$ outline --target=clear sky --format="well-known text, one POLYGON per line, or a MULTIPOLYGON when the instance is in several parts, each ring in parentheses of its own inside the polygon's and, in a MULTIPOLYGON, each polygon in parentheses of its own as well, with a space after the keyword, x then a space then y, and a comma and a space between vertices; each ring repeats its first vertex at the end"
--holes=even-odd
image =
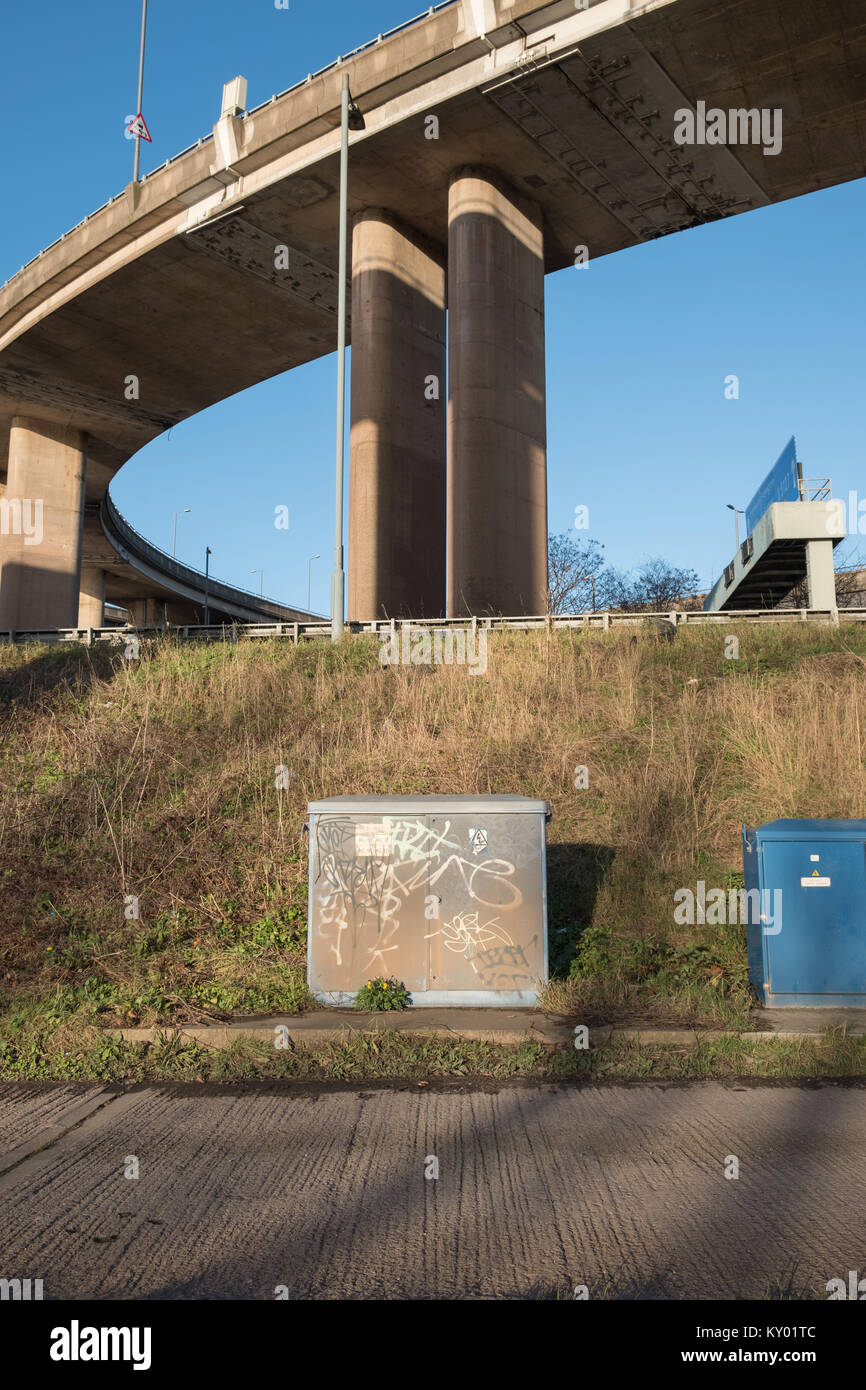
MULTIPOLYGON (((626 569, 655 554, 695 571, 707 588, 733 553, 733 518, 725 503, 744 507, 792 433, 808 476, 832 475, 835 495, 866 497, 864 376, 866 180, 663 239, 551 276, 546 280, 550 523, 553 532, 570 528, 576 506, 589 506, 591 530, 615 566, 626 569), (740 377, 740 399, 725 399, 725 378, 740 377)), ((205 545, 211 545, 213 574, 255 590, 263 567, 265 594, 305 604, 308 559, 313 556, 312 606, 327 610, 333 542, 335 356, 331 356, 254 388, 195 417, 148 446, 115 478, 111 494, 132 525, 157 544, 170 549, 173 511, 190 507, 178 524, 178 557, 203 569, 205 545), (272 515, 278 503, 291 508, 290 531, 275 531, 272 515)), ((5 214, 0 220, 0 281, 124 187, 131 177, 133 145, 124 138, 124 117, 135 112, 141 0, 81 0, 44 6, 0 0, 0 128, 3 132, 5 214)), ((248 79, 250 107, 425 8, 408 0, 296 0, 280 11, 271 0, 150 0, 144 112, 155 143, 142 146, 143 173, 209 132, 219 113, 222 84, 240 73, 248 79)), ((866 535, 844 543, 846 556, 866 555, 866 535)))

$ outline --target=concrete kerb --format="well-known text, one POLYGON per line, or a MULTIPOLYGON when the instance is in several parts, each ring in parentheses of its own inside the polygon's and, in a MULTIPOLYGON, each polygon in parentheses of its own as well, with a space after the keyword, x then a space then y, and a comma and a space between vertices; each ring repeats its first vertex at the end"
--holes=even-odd
MULTIPOLYGON (((530 1010, 452 1009, 427 1008, 380 1014, 350 1014, 343 1010, 323 1010, 310 1013, 209 1025, 192 1024, 128 1027, 118 1030, 128 1043, 153 1043, 161 1037, 180 1037, 213 1049, 225 1048, 241 1037, 273 1045, 279 1028, 290 1043, 314 1048, 347 1042, 353 1037, 395 1032, 426 1038, 459 1039, 505 1045, 538 1042, 553 1051, 573 1046, 576 1022, 530 1010)), ((615 1042, 638 1042, 644 1045, 689 1046, 736 1037, 753 1044, 770 1039, 792 1041, 819 1037, 829 1027, 845 1027, 851 1036, 866 1036, 866 1010, 801 1010, 767 1011, 760 1021, 766 1025, 760 1031, 612 1025, 589 1025, 589 1046, 597 1048, 615 1042), (802 1015, 791 1019, 778 1020, 778 1012, 802 1015)))

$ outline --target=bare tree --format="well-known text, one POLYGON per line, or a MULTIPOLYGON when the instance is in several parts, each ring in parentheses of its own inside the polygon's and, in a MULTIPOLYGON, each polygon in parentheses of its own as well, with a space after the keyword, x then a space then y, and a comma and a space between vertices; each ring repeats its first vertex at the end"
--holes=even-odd
POLYGON ((692 571, 678 569, 660 558, 647 561, 635 573, 619 571, 604 562, 603 545, 594 539, 577 541, 569 533, 549 537, 549 568, 548 591, 549 612, 559 614, 610 611, 656 611, 697 605, 698 575, 692 571))
POLYGON ((600 578, 599 593, 600 609, 614 611, 628 611, 631 604, 631 579, 629 573, 608 567, 600 578))
POLYGON ((579 613, 596 611, 603 588, 605 569, 602 543, 594 539, 577 541, 568 533, 549 537, 548 568, 548 611, 555 614, 579 613))
POLYGON ((866 570, 862 566, 862 562, 857 562, 852 566, 835 572, 837 604, 840 607, 855 607, 866 606, 866 570))
MULTIPOLYGON (((866 605, 866 570, 863 569, 863 557, 859 554, 836 570, 835 579, 836 598, 838 607, 856 607, 866 605)), ((804 579, 774 606, 778 608, 804 608, 808 606, 808 581, 804 579)))
POLYGON ((694 596, 699 586, 698 574, 694 571, 676 568, 660 558, 654 558, 644 563, 637 572, 631 591, 631 603, 636 608, 645 608, 656 611, 678 607, 687 599, 694 596))
POLYGON ((610 606, 621 611, 642 612, 654 612, 694 605, 699 585, 698 577, 695 571, 679 569, 659 557, 645 562, 634 575, 611 572, 609 583, 610 606))

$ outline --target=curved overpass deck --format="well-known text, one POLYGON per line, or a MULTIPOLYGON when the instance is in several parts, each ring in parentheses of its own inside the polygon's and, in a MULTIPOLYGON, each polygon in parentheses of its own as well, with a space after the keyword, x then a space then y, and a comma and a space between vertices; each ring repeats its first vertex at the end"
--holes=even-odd
POLYGON ((176 560, 140 536, 118 510, 107 493, 94 513, 85 516, 84 564, 99 567, 106 573, 105 600, 135 612, 135 605, 146 605, 140 615, 142 625, 150 625, 150 618, 159 621, 164 615, 170 621, 188 624, 202 622, 206 605, 213 621, 264 622, 318 622, 319 616, 246 591, 220 581, 176 560))

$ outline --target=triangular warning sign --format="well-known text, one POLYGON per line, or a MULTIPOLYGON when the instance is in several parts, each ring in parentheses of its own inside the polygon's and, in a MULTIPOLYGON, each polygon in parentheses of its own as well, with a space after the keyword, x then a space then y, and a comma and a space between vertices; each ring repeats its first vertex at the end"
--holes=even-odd
POLYGON ((134 138, 141 138, 152 144, 151 136, 143 116, 140 112, 135 117, 127 128, 127 134, 134 138))
POLYGON ((812 876, 815 877, 820 877, 820 873, 818 868, 817 868, 813 870, 812 876))

